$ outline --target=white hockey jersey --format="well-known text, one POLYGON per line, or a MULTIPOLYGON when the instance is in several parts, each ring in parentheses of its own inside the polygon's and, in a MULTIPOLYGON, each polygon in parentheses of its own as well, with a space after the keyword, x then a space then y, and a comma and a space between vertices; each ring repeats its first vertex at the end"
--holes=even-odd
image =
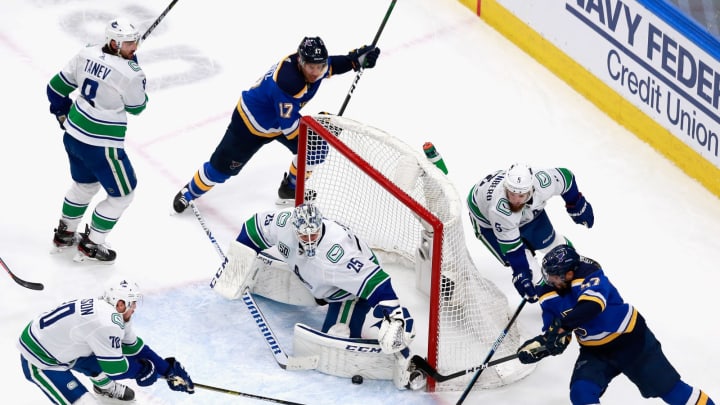
POLYGON ((52 310, 41 314, 28 324, 19 337, 17 347, 25 358, 37 368, 51 370, 66 370, 72 367, 74 360, 95 354, 103 371, 111 375, 121 374, 127 371, 129 366, 122 350, 123 345, 136 346, 138 339, 131 326, 132 322, 124 323, 122 316, 109 304, 100 298, 85 298, 66 302, 52 310))
POLYGON ((533 169, 533 182, 534 190, 531 200, 527 202, 520 212, 512 212, 503 185, 505 171, 501 170, 489 175, 479 182, 472 188, 468 197, 468 207, 475 224, 481 227, 492 229, 504 254, 520 244, 520 227, 530 222, 543 211, 549 199, 567 192, 571 188, 574 176, 569 170, 562 168, 548 168, 546 169, 533 169))
POLYGON ((136 62, 103 52, 100 45, 92 45, 83 49, 57 74, 49 81, 50 88, 61 96, 67 96, 76 89, 80 91, 70 110, 65 125, 67 133, 84 143, 97 146, 123 148, 127 124, 127 113, 137 115, 145 109, 148 100, 145 91, 146 76, 136 62))
POLYGON ((292 209, 264 212, 255 215, 245 223, 245 228, 256 249, 264 250, 274 246, 294 273, 304 284, 314 297, 328 301, 343 301, 358 298, 367 299, 371 306, 376 304, 377 298, 371 295, 382 286, 388 288, 384 283, 390 283, 390 277, 381 267, 377 258, 370 248, 347 228, 340 224, 327 218, 323 219, 323 230, 316 247, 316 254, 312 257, 306 256, 297 238, 295 229, 291 222, 292 209))

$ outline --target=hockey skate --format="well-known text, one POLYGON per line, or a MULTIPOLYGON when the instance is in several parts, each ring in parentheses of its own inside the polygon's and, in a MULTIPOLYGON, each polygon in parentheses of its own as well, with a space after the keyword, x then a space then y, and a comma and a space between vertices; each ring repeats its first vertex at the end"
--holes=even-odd
POLYGON ((183 189, 176 194, 173 200, 173 208, 175 212, 179 214, 182 213, 189 207, 190 203, 189 204, 190 199, 188 198, 186 189, 183 189))
POLYGON ((427 385, 427 376, 424 371, 418 369, 414 363, 413 363, 408 349, 404 349, 404 350, 395 354, 396 359, 393 377, 393 382, 398 389, 421 390, 427 385))
POLYGON ((104 389, 99 388, 97 385, 93 385, 93 390, 95 394, 102 397, 106 397, 122 401, 133 401, 135 397, 134 391, 130 388, 122 384, 112 381, 108 387, 104 389))
POLYGON ((81 239, 78 245, 78 251, 73 260, 77 262, 82 262, 88 259, 95 260, 103 264, 112 264, 116 258, 116 252, 110 249, 104 244, 98 244, 89 239, 89 228, 86 223, 85 232, 81 234, 81 239))
POLYGON ((63 220, 59 220, 58 227, 54 229, 54 236, 53 240, 54 248, 50 253, 56 253, 64 251, 67 247, 71 247, 80 242, 81 236, 75 232, 67 231, 67 224, 63 220))
MULTIPOLYGON (((294 206, 295 202, 295 189, 290 183, 290 179, 288 174, 284 172, 284 176, 278 191, 278 198, 276 201, 276 205, 281 206, 294 206)), ((304 195, 304 202, 312 202, 316 200, 317 194, 316 190, 310 189, 306 189, 304 195)))

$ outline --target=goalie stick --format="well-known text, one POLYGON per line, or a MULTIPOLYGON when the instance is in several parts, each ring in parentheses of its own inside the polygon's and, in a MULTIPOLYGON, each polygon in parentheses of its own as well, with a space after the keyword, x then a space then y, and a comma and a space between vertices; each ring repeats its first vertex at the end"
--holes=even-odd
POLYGON ((26 288, 34 290, 43 290, 45 286, 41 283, 27 281, 20 278, 13 273, 9 268, 2 258, 0 258, 0 264, 6 271, 15 282, 20 285, 26 288))
MULTIPOLYGON (((340 116, 343 114, 361 77, 364 71, 364 67, 360 66, 358 70, 354 80, 337 115, 340 116)), ((392 0, 390 5, 376 34, 370 47, 375 47, 384 28, 395 5, 398 0, 392 0)))
MULTIPOLYGON (((300 370, 313 369, 317 367, 318 356, 304 357, 290 357, 283 350, 263 314, 250 293, 246 288, 241 297, 242 301, 245 305, 278 364, 282 368, 288 370, 300 370)), ((193 200, 189 200, 189 205, 198 221, 218 253, 222 260, 221 268, 215 274, 209 286, 213 288, 217 279, 224 269, 228 262, 228 259, 207 225, 199 210, 193 200)), ((187 189, 183 189, 183 193, 187 192, 187 189)))

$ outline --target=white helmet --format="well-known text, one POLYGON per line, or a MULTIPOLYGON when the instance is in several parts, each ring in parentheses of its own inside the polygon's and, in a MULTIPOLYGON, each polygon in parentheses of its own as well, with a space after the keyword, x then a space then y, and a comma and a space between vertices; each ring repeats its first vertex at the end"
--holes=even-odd
POLYGON ((118 301, 123 300, 128 308, 131 303, 140 300, 142 296, 140 289, 137 283, 123 279, 122 281, 113 283, 108 286, 101 298, 114 307, 115 307, 118 301))
POLYGON ((527 164, 515 163, 507 170, 503 184, 506 190, 518 194, 524 194, 533 191, 533 173, 531 168, 527 164))
POLYGON ((305 250, 305 254, 309 257, 315 256, 315 249, 319 241, 322 230, 322 215, 319 209, 314 205, 306 203, 298 206, 293 210, 292 219, 292 223, 295 228, 297 234, 298 240, 305 250))
POLYGON ((115 40, 117 45, 118 52, 123 42, 136 42, 139 40, 140 36, 138 29, 125 18, 117 18, 107 23, 105 31, 105 44, 110 46, 111 40, 115 40))

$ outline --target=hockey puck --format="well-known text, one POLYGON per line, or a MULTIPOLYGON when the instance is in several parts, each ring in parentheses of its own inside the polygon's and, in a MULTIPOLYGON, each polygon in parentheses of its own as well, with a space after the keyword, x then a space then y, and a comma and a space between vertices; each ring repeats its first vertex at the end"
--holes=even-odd
POLYGON ((360 375, 354 375, 351 380, 353 384, 362 384, 363 382, 364 381, 362 376, 360 375))

